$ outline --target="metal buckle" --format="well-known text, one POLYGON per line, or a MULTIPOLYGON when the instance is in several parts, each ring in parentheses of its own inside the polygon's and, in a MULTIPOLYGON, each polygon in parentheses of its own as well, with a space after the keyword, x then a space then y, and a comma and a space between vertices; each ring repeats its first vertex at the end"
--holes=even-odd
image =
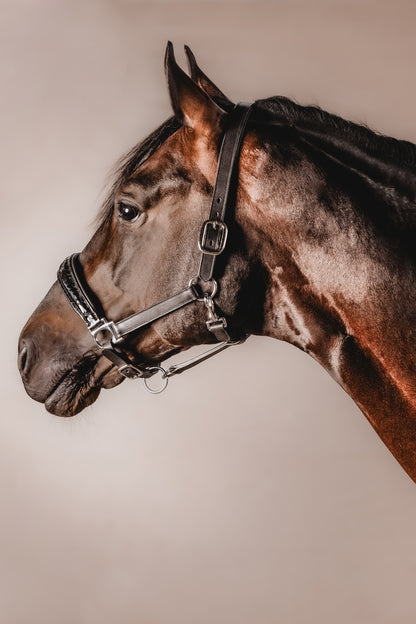
POLYGON ((215 220, 208 220, 203 223, 198 242, 198 248, 203 253, 216 256, 222 253, 226 244, 228 233, 227 225, 223 222, 215 220))
POLYGON ((199 276, 195 276, 188 282, 188 287, 192 287, 197 297, 197 301, 205 301, 205 297, 214 298, 217 292, 218 285, 215 279, 207 281, 202 280, 199 276))
POLYGON ((210 320, 206 321, 206 326, 208 330, 212 333, 219 342, 229 342, 231 339, 226 329, 227 325, 225 318, 221 317, 216 320, 210 320))
POLYGON ((134 366, 134 365, 125 363, 127 364, 123 366, 118 367, 118 370, 121 375, 129 379, 135 379, 143 377, 143 372, 139 369, 134 366))
POLYGON ((208 314, 208 318, 206 322, 206 326, 209 331, 214 335, 219 342, 229 342, 231 339, 227 331, 226 332, 227 323, 226 318, 218 316, 215 309, 215 305, 212 297, 205 297, 204 301, 208 314))
POLYGON ((107 348, 114 342, 115 343, 120 342, 122 339, 115 323, 106 319, 100 319, 90 326, 89 325, 89 329, 98 347, 102 349, 107 348), (100 341, 100 335, 101 333, 105 334, 107 331, 111 336, 110 340, 104 341, 100 341))

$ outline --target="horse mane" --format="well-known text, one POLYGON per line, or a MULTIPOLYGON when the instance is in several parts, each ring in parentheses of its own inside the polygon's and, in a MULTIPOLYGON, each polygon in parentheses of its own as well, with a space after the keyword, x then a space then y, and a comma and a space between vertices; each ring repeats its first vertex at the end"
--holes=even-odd
POLYGON ((414 258, 414 236, 416 229, 416 145, 410 142, 393 138, 376 133, 367 126, 357 124, 327 112, 316 106, 302 106, 284 97, 274 97, 256 102, 256 122, 294 129, 297 136, 300 148, 306 152, 327 171, 329 166, 342 182, 359 200, 357 204, 371 221, 384 233, 394 231, 399 238, 401 247, 409 251, 414 258))
POLYGON ((376 158, 389 165, 408 170, 416 176, 416 145, 408 141, 400 140, 379 134, 363 124, 358 124, 344 119, 336 115, 327 112, 317 106, 302 106, 284 96, 277 96, 256 101, 256 108, 265 121, 274 121, 293 126, 298 130, 312 135, 324 137, 328 140, 332 139, 340 143, 347 142, 354 145, 372 158, 376 158))

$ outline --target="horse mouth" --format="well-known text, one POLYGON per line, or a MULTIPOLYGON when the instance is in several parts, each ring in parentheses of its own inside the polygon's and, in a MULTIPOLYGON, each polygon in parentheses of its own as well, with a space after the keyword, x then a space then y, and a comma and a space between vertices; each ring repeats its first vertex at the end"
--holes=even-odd
POLYGON ((67 371, 53 388, 45 400, 44 404, 47 411, 54 415, 66 417, 73 416, 77 414, 97 400, 102 388, 110 388, 114 387, 122 382, 124 378, 118 371, 117 368, 104 357, 91 358, 77 366, 67 371))

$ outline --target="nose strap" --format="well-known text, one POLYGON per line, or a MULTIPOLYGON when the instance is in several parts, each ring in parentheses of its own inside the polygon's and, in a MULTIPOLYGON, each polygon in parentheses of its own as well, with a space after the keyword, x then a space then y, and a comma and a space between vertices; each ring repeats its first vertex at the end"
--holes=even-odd
POLYGON ((92 293, 85 279, 84 274, 79 259, 79 253, 74 253, 63 261, 60 266, 57 273, 58 280, 66 296, 73 308, 90 328, 101 319, 96 310, 101 308, 99 301, 92 293))
POLYGON ((71 304, 87 325, 98 345, 104 349, 109 338, 114 344, 120 342, 129 334, 140 329, 165 316, 199 299, 200 297, 195 286, 191 284, 185 289, 162 301, 118 321, 111 321, 106 318, 99 301, 87 284, 79 258, 79 254, 75 253, 63 261, 58 271, 58 280, 71 304))
POLYGON ((60 284, 70 304, 86 324, 98 346, 102 349, 102 354, 116 365, 123 376, 130 378, 135 378, 145 376, 145 370, 131 362, 127 356, 115 345, 109 339, 106 345, 98 344, 96 335, 94 329, 98 327, 106 326, 109 322, 105 319, 104 314, 100 315, 102 309, 99 301, 89 287, 86 281, 79 258, 79 254, 75 253, 65 259, 59 267, 57 276, 60 284))
POLYGON ((87 284, 78 253, 74 253, 63 261, 58 271, 58 280, 73 309, 77 312, 86 324, 97 345, 101 349, 103 354, 119 368, 119 372, 125 376, 131 378, 151 376, 150 369, 142 365, 133 364, 129 358, 119 346, 124 337, 181 308, 197 300, 199 296, 193 285, 156 304, 117 322, 111 321, 106 318, 99 301, 87 284))

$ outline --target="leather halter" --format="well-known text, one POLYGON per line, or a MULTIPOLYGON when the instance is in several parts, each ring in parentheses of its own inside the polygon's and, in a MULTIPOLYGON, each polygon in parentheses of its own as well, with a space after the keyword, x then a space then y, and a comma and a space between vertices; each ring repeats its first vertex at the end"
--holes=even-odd
POLYGON ((72 307, 84 321, 103 355, 113 362, 123 376, 134 379, 140 377, 144 379, 147 389, 153 393, 162 391, 167 386, 168 378, 190 368, 229 347, 244 342, 246 336, 238 340, 232 340, 228 332, 226 319, 217 315, 214 301, 217 290, 217 283, 213 276, 216 257, 224 251, 227 240, 228 229, 225 220, 226 212, 233 202, 233 183, 236 179, 242 141, 252 105, 240 102, 227 116, 227 128, 222 141, 219 157, 215 185, 212 197, 209 217, 202 225, 198 242, 201 258, 198 275, 192 278, 185 289, 141 311, 118 321, 108 320, 105 315, 97 298, 87 284, 77 252, 63 261, 58 271, 58 280, 72 307), (203 302, 207 311, 206 327, 215 337, 219 343, 205 353, 165 370, 159 365, 143 365, 132 362, 122 348, 122 343, 126 336, 179 309, 195 301, 203 302), (145 380, 158 372, 162 372, 163 386, 158 390, 153 390, 145 380))

